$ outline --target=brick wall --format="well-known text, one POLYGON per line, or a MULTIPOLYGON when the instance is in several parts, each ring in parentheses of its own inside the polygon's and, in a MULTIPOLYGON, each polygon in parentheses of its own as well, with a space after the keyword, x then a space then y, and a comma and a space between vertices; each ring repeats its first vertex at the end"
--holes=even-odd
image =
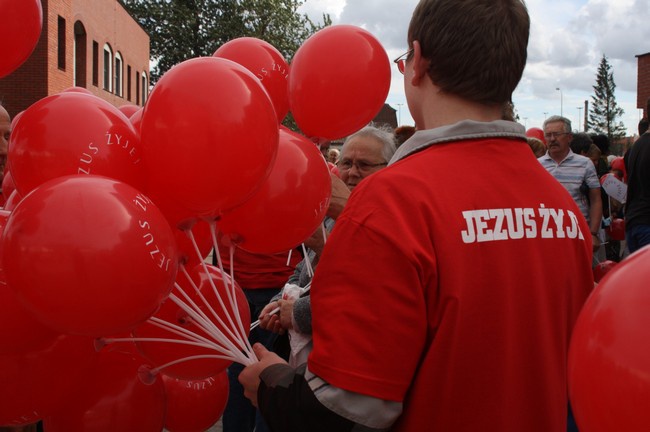
POLYGON ((646 103, 650 97, 650 53, 645 53, 647 54, 637 55, 638 63, 637 88, 637 108, 644 110, 644 118, 648 116, 646 103))
MULTIPOLYGON (((85 87, 97 96, 117 106, 136 103, 136 82, 141 83, 143 71, 148 85, 144 88, 148 92, 149 72, 149 36, 128 14, 118 0, 41 0, 43 8, 43 30, 37 46, 30 58, 18 69, 7 77, 0 79, 0 98, 12 117, 39 99, 58 92, 75 85, 75 58, 79 67, 85 68, 85 87), (123 63, 123 87, 122 96, 115 95, 115 80, 114 63, 112 69, 111 91, 105 90, 103 84, 104 57, 103 51, 105 43, 111 47, 114 60, 116 53, 120 53, 123 63), (82 55, 75 55, 75 22, 78 28, 85 30, 85 66, 82 55), (99 49, 98 68, 99 76, 98 85, 93 85, 92 77, 93 69, 93 41, 97 42, 99 49), (60 50, 59 45, 59 25, 65 23, 65 46, 64 67, 59 67, 60 50), (131 70, 131 100, 128 100, 127 73, 129 65, 131 70)), ((142 97, 137 97, 139 104, 143 104, 142 97)), ((77 74, 77 78, 84 78, 83 74, 77 74)))

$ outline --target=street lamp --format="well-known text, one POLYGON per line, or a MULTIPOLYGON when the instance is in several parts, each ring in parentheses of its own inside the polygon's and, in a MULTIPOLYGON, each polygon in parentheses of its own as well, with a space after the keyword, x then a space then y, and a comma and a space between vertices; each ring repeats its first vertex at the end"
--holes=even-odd
POLYGON ((577 107, 578 111, 579 111, 578 120, 578 130, 580 133, 581 129, 581 114, 583 107, 577 107))
POLYGON ((563 96, 561 88, 557 87, 559 88, 555 88, 557 89, 555 90, 560 92, 561 104, 561 115, 563 118, 563 96))
POLYGON ((544 113, 544 119, 546 120, 548 112, 544 112, 543 115, 544 113))
POLYGON ((526 117, 522 118, 524 119, 524 126, 526 129, 527 125, 527 122, 528 118, 526 117))

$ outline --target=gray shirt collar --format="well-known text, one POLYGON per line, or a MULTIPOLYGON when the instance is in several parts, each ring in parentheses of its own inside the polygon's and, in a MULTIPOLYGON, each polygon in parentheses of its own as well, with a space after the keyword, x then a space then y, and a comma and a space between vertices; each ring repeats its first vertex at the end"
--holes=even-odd
POLYGON ((432 145, 456 141, 475 139, 496 138, 509 138, 526 139, 525 130, 524 126, 514 122, 502 120, 487 122, 481 122, 470 120, 464 120, 454 124, 427 130, 418 131, 410 138, 402 144, 391 159, 389 165, 394 163, 414 153, 422 150, 432 145))

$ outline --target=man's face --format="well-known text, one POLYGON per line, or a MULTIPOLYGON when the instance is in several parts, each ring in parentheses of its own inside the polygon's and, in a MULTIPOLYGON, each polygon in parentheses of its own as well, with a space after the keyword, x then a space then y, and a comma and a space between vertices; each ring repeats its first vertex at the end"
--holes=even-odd
POLYGON ((0 177, 3 175, 5 167, 7 161, 8 145, 9 138, 11 133, 11 124, 10 117, 5 108, 0 106, 0 177))
POLYGON ((569 153, 572 134, 565 130, 565 123, 561 121, 556 122, 547 123, 544 129, 545 138, 546 138, 549 154, 553 159, 564 158, 569 153))
POLYGON ((387 163, 382 154, 382 144, 374 138, 366 136, 357 136, 349 141, 343 148, 337 165, 342 179, 347 186, 351 190, 364 178, 385 167, 387 163))

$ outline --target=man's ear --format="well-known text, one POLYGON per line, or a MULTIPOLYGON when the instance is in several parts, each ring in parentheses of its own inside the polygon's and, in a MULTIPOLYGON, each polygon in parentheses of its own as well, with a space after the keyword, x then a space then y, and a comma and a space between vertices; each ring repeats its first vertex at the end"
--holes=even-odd
POLYGON ((422 80, 428 77, 429 60, 422 57, 421 44, 420 46, 419 41, 413 41, 413 57, 409 63, 410 64, 406 67, 410 67, 412 71, 411 79, 411 83, 413 86, 417 86, 421 84, 422 80))

